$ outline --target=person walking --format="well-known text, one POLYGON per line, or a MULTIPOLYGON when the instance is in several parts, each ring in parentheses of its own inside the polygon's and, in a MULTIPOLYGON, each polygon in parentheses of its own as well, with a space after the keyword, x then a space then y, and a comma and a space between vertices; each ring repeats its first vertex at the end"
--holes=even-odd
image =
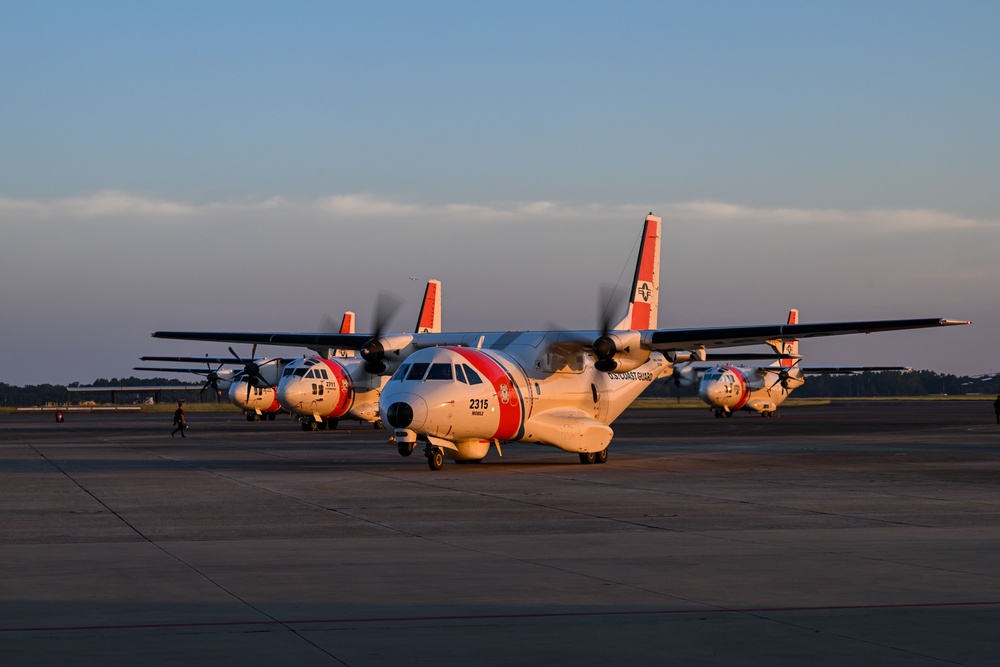
POLYGON ((998 395, 996 400, 993 403, 996 419, 998 424, 1000 424, 1000 395, 998 395))
POLYGON ((182 438, 186 437, 184 432, 187 426, 182 402, 178 402, 178 406, 174 413, 173 423, 177 427, 170 433, 173 438, 179 430, 182 438))

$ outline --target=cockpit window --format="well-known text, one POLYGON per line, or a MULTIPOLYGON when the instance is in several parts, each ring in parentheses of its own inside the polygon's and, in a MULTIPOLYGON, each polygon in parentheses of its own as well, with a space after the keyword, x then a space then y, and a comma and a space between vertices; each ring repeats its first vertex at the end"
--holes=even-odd
POLYGON ((392 376, 391 380, 401 381, 405 379, 407 374, 409 370, 409 364, 405 364, 399 368, 397 372, 392 376))
POLYGON ((430 369, 426 376, 425 380, 429 381, 434 380, 453 380, 453 374, 452 365, 449 363, 436 363, 431 365, 430 369))
POLYGON ((310 371, 306 373, 305 377, 308 378, 315 378, 315 370, 310 370, 310 371))
POLYGON ((282 373, 282 377, 286 377, 290 375, 296 370, 294 366, 289 366, 284 369, 282 373))
POLYGON ((468 380, 468 384, 472 385, 476 385, 482 383, 482 379, 481 378, 476 371, 467 365, 463 363, 463 367, 468 380))
POLYGON ((294 375, 298 377, 303 377, 306 373, 308 369, 306 368, 299 368, 295 370, 294 375))
POLYGON ((418 380, 422 379, 430 364, 426 363, 413 363, 406 378, 408 380, 418 380))
POLYGON ((328 373, 326 369, 324 368, 322 369, 317 369, 320 374, 321 374, 323 379, 329 379, 328 373))
POLYGON ((455 374, 457 380, 463 383, 467 383, 464 371, 461 365, 457 364, 455 366, 455 374))

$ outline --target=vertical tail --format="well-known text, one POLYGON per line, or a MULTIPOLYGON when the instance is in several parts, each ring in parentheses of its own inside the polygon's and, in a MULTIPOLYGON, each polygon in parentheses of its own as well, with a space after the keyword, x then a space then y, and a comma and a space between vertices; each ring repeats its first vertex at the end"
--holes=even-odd
MULTIPOLYGON (((798 339, 782 339, 778 340, 771 340, 767 342, 778 354, 798 356, 799 352, 799 343, 798 339)), ((788 317, 787 324, 792 325, 799 323, 799 311, 796 309, 790 309, 788 317)), ((789 368, 795 365, 798 359, 790 358, 779 360, 779 365, 783 367, 789 368)))
POLYGON ((618 330, 639 330, 656 329, 658 325, 659 281, 660 269, 660 244, 662 219, 650 213, 646 218, 634 276, 628 310, 622 321, 614 328, 618 330))
POLYGON ((429 280, 426 287, 424 296, 415 331, 417 333, 441 333, 441 282, 438 280, 429 280))
MULTIPOLYGON (((355 321, 356 317, 354 311, 345 311, 340 327, 339 333, 344 334, 355 334, 355 321)), ((333 352, 333 354, 327 356, 334 356, 342 358, 354 357, 355 355, 354 350, 348 350, 338 349, 333 352)))
POLYGON ((339 333, 344 334, 355 334, 355 313, 352 311, 345 311, 340 328, 339 333))

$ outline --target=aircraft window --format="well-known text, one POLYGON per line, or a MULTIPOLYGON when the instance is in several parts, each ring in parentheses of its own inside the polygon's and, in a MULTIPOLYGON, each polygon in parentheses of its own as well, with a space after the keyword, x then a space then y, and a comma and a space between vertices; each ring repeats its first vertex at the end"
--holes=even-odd
POLYGON ((295 367, 289 366, 284 369, 282 373, 282 377, 286 377, 290 375, 295 371, 295 367))
POLYGON ((430 368, 425 380, 453 380, 453 374, 452 365, 449 363, 434 363, 430 368))
POLYGON ((464 371, 468 380, 468 384, 472 385, 476 385, 482 383, 482 379, 481 378, 476 371, 467 365, 463 364, 464 371))
POLYGON ((536 393, 536 395, 540 395, 540 388, 539 383, 535 382, 534 385, 536 393))
POLYGON ((406 378, 408 380, 418 380, 422 379, 430 364, 426 363, 413 363, 406 378))
POLYGON ((461 365, 457 364, 455 366, 455 371, 456 377, 459 381, 463 383, 467 383, 464 371, 461 365))
POLYGON ((329 379, 328 373, 326 369, 319 369, 320 374, 321 374, 323 379, 329 379))
POLYGON ((313 370, 311 370, 307 372, 305 376, 307 378, 315 378, 315 371, 313 370))
POLYGON ((407 373, 409 369, 409 364, 401 366, 399 370, 393 375, 392 379, 394 380, 401 381, 405 378, 407 373))
POLYGON ((296 370, 295 369, 294 375, 297 377, 302 377, 306 374, 307 370, 306 368, 300 368, 296 370))

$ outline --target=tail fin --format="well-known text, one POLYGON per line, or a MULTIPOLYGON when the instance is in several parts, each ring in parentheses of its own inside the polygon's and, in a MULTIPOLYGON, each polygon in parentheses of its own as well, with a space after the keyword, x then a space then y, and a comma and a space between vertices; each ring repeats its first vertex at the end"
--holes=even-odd
MULTIPOLYGON (((783 339, 768 341, 768 344, 779 354, 794 356, 798 357, 799 351, 799 343, 798 339, 783 339)), ((796 309, 790 309, 788 317, 787 324, 792 325, 799 323, 799 311, 796 309)), ((783 367, 790 368, 797 362, 796 358, 779 359, 779 365, 783 367)))
POLYGON ((656 329, 658 325, 659 282, 660 268, 660 244, 662 219, 650 213, 645 220, 642 240, 638 255, 628 310, 622 321, 614 328, 618 330, 639 330, 656 329))
MULTIPOLYGON (((355 334, 355 323, 356 317, 354 311, 345 311, 340 327, 339 333, 344 334, 355 334)), ((354 350, 336 349, 330 356, 334 356, 344 358, 355 357, 354 350)))
POLYGON ((344 334, 355 334, 355 313, 352 311, 345 311, 340 328, 339 333, 344 334))
POLYGON ((429 280, 426 287, 422 305, 418 318, 415 333, 441 333, 441 282, 438 280, 429 280))

